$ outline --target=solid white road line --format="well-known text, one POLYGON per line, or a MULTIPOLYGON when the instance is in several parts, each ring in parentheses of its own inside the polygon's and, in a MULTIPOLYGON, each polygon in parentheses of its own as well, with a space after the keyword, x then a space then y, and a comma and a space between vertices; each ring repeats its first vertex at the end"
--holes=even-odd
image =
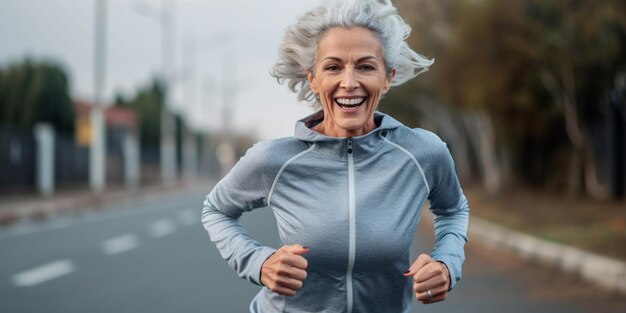
POLYGON ((187 209, 185 210, 180 212, 179 215, 180 222, 181 222, 183 226, 190 226, 197 223, 199 226, 200 224, 200 214, 195 211, 197 210, 191 209, 187 209))
POLYGON ((125 234, 107 240, 103 242, 101 246, 103 253, 109 255, 113 255, 125 252, 133 249, 138 246, 138 238, 133 234, 125 234))
POLYGON ((166 236, 174 232, 175 230, 175 225, 170 219, 166 218, 155 221, 149 227, 149 231, 150 235, 156 238, 158 238, 166 236))
POLYGON ((59 260, 39 266, 35 268, 15 274, 12 278, 13 284, 17 287, 25 287, 34 286, 42 283, 71 273, 74 271, 75 267, 72 261, 64 259, 63 260, 59 260))

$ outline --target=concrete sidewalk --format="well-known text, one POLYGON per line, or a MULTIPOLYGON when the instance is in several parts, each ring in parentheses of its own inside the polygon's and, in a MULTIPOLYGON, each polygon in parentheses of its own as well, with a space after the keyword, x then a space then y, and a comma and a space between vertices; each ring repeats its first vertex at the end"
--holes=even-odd
MULTIPOLYGON (((497 249, 513 253, 524 259, 552 267, 567 273, 572 273, 587 281, 612 291, 626 294, 626 262, 591 253, 583 250, 542 240, 498 225, 475 216, 470 216, 469 239, 497 249)), ((98 209, 110 203, 163 195, 170 193, 193 191, 204 191, 208 192, 213 183, 207 180, 184 183, 180 183, 170 186, 157 185, 133 189, 116 188, 96 195, 86 190, 78 190, 61 192, 51 198, 33 197, 21 197, 4 200, 0 198, 0 227, 8 227, 12 224, 26 220, 41 220, 57 215, 79 213, 83 210, 98 209)))

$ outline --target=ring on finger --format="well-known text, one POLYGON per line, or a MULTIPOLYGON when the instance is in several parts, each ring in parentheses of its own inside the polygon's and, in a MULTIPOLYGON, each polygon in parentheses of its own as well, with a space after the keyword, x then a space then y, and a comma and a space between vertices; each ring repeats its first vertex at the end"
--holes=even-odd
POLYGON ((427 290, 428 301, 431 301, 433 298, 433 294, 432 296, 431 290, 427 290))

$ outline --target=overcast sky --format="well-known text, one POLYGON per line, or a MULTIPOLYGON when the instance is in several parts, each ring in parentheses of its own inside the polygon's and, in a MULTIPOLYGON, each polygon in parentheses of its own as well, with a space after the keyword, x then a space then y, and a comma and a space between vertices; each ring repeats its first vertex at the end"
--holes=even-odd
MULTIPOLYGON (((208 0, 172 0, 174 8, 174 56, 173 71, 181 74, 175 84, 172 103, 176 109, 185 112, 193 126, 217 130, 221 125, 222 104, 226 101, 235 111, 234 126, 241 131, 253 131, 262 139, 291 136, 295 120, 313 112, 306 104, 298 102, 295 95, 287 91, 287 86, 279 85, 268 73, 276 59, 278 48, 287 26, 294 23, 298 17, 321 2, 321 0, 296 1, 292 0, 230 0, 226 1, 208 0), (196 52, 195 65, 189 70, 193 60, 191 50, 196 52), (225 81, 236 87, 224 90, 225 81), (188 48, 193 39, 196 43, 196 49, 188 48), (224 43, 225 36, 231 39, 224 43)), ((47 59, 60 63, 69 74, 72 96, 77 99, 94 100, 94 46, 95 0, 0 0, 0 66, 21 61, 26 55, 36 60, 47 59)), ((116 92, 132 96, 137 88, 144 86, 162 70, 161 45, 161 22, 154 16, 161 8, 161 0, 107 0, 106 86, 104 96, 110 102, 116 92), (140 12, 137 6, 150 7, 153 14, 140 12)))

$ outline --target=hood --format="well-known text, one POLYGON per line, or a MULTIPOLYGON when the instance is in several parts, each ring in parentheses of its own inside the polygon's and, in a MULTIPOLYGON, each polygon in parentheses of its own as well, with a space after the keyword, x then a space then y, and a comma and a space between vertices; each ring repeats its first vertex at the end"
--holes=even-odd
MULTIPOLYGON (((345 149, 348 138, 342 137, 330 137, 317 132, 310 128, 321 122, 324 116, 323 111, 319 111, 296 122, 294 138, 310 143, 314 143, 318 146, 318 150, 327 154, 338 156, 346 156, 345 149)), ((377 127, 368 133, 363 135, 349 138, 353 141, 355 157, 370 153, 375 150, 384 141, 380 138, 386 136, 388 131, 403 126, 402 124, 390 116, 377 111, 374 114, 374 119, 377 127)))

